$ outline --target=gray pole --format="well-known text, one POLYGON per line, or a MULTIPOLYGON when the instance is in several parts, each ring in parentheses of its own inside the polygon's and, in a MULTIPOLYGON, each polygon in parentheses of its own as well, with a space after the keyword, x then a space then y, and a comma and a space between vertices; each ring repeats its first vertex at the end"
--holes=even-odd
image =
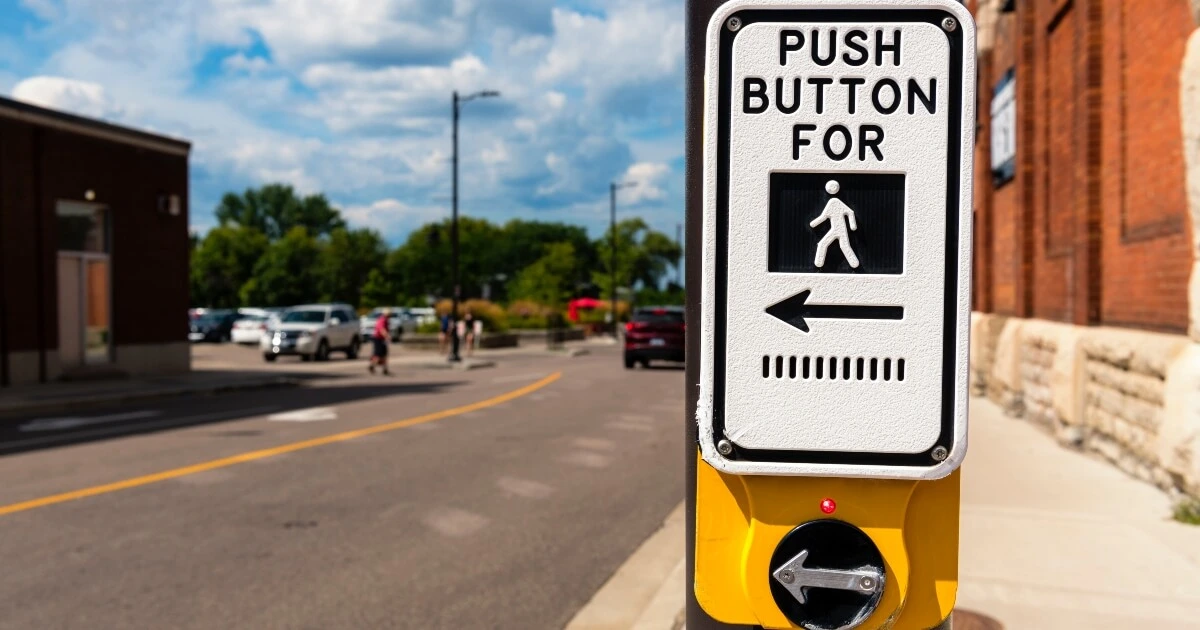
MULTIPOLYGON (((724 0, 686 0, 685 7, 685 157, 685 235, 689 250, 701 251, 703 216, 702 173, 704 103, 705 35, 709 19, 724 0)), ((697 424, 695 418, 698 394, 700 326, 690 324, 686 328, 686 368, 685 379, 687 383, 686 407, 683 416, 684 445, 686 538, 685 623, 687 630, 728 630, 748 628, 721 623, 709 616, 697 603, 693 589, 695 564, 696 483, 698 450, 697 424)), ((701 320, 700 291, 702 280, 702 258, 698 255, 685 258, 685 284, 696 289, 687 293, 686 320, 689 324, 701 320)))
POLYGON ((457 310, 460 290, 459 267, 458 201, 458 141, 459 97, 456 90, 452 96, 453 113, 452 118, 452 218, 451 233, 452 255, 452 295, 451 324, 449 332, 452 340, 452 348, 449 361, 454 362, 461 361, 459 350, 459 338, 457 334, 457 310))
POLYGON ((610 260, 611 282, 611 313, 613 325, 614 339, 619 336, 618 329, 617 306, 617 272, 616 268, 617 260, 617 237, 615 216, 616 210, 616 193, 617 187, 616 183, 610 183, 611 237, 611 255, 610 260))

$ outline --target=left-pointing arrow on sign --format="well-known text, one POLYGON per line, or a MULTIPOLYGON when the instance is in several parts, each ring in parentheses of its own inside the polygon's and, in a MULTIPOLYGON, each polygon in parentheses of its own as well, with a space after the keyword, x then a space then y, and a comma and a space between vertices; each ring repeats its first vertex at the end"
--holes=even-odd
POLYGON ((766 308, 767 313, 805 332, 810 332, 806 318, 899 320, 903 318, 903 306, 847 305, 806 303, 811 291, 805 290, 766 308))

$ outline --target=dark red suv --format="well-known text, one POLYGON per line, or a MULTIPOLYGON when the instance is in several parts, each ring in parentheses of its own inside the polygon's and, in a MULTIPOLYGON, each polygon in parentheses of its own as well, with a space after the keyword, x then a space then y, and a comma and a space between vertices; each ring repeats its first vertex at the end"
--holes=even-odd
POLYGON ((626 368, 632 369, 637 362, 646 368, 652 360, 681 362, 685 360, 685 320, 683 307, 646 307, 636 309, 626 327, 624 346, 624 363, 626 368))

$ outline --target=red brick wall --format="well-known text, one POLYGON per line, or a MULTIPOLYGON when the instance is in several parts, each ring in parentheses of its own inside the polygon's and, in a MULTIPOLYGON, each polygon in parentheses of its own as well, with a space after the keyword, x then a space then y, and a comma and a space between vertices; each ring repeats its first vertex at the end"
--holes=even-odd
POLYGON ((1187 211, 1179 100, 1179 75, 1186 39, 1194 27, 1187 3, 1181 0, 1138 0, 1135 11, 1128 1, 1108 0, 1104 3, 1105 39, 1103 113, 1103 266, 1101 297, 1101 318, 1105 323, 1182 331, 1187 329, 1187 287, 1190 270, 1190 229, 1187 211))
MULTIPOLYGON (((1021 172, 1022 163, 1018 162, 1016 178, 994 189, 990 169, 990 136, 992 132, 989 119, 991 95, 995 85, 1006 72, 1017 64, 1017 53, 1021 43, 1018 25, 1013 14, 1005 14, 997 20, 992 52, 979 61, 988 65, 980 71, 981 106, 979 112, 981 144, 988 148, 977 155, 976 206, 988 209, 986 215, 976 231, 976 274, 987 279, 976 285, 976 291, 988 293, 976 297, 981 309, 1009 315, 1023 315, 1024 301, 1021 296, 1024 284, 1022 278, 1025 266, 1020 239, 1022 215, 1019 211, 1020 187, 1025 177, 1021 172)), ((1018 154, 1025 148, 1018 143, 1018 154)), ((1018 102, 1018 112, 1025 105, 1018 102)))
POLYGON ((985 311, 1078 323, 1129 326, 1183 332, 1187 327, 1187 288, 1191 256, 1180 126, 1178 78, 1185 42, 1194 26, 1185 0, 1138 0, 1135 12, 1130 2, 1119 0, 1031 0, 1016 3, 1016 12, 999 15, 992 50, 980 57, 980 146, 977 152, 976 202, 975 307, 985 311), (1017 70, 1017 178, 997 188, 992 185, 986 135, 990 135, 988 102, 996 82, 1010 67, 1017 70))

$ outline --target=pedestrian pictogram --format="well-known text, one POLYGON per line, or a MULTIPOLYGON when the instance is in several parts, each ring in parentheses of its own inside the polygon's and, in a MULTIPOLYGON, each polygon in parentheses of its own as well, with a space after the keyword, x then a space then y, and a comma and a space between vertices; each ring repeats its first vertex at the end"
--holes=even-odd
MULTIPOLYGON (((849 230, 857 230, 854 211, 834 196, 826 204, 824 209, 820 215, 809 224, 814 228, 825 222, 829 222, 829 229, 819 242, 814 262, 815 266, 819 268, 824 266, 828 248, 832 243, 836 242, 852 268, 859 267, 859 261, 852 248, 849 241, 849 230)), ((840 189, 838 182, 830 179, 825 186, 826 192, 830 195, 836 195, 840 189)))

